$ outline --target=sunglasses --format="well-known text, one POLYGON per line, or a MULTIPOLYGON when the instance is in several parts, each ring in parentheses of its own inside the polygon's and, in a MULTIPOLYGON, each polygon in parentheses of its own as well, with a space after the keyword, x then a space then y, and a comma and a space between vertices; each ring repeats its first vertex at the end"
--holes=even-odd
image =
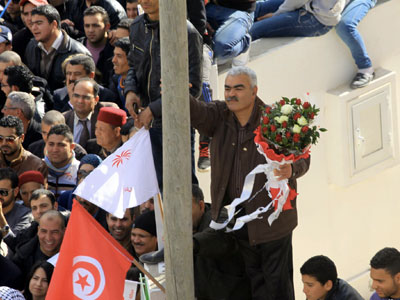
POLYGON ((10 190, 6 189, 0 189, 0 196, 4 196, 5 197, 9 195, 10 190))
POLYGON ((19 135, 18 137, 10 136, 5 137, 0 135, 0 143, 3 143, 4 140, 6 143, 11 144, 15 142, 15 140, 19 138, 19 135))

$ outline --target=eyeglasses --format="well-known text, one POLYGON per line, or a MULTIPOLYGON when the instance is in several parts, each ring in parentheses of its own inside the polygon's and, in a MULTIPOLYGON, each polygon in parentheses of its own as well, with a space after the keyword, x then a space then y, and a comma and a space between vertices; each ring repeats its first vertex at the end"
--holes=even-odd
MULTIPOLYGON (((10 190, 8 189, 0 189, 0 196, 4 196, 5 197, 9 195, 10 190)), ((13 190, 12 188, 11 190, 13 190)))
POLYGON ((2 142, 4 141, 9 144, 11 144, 15 142, 15 140, 19 138, 19 136, 15 137, 13 136, 9 136, 5 137, 0 135, 0 143, 4 143, 2 142))
POLYGON ((9 87, 9 85, 7 84, 0 83, 0 86, 3 87, 9 87))
POLYGON ((79 179, 87 177, 91 172, 92 171, 81 170, 83 169, 79 170, 77 173, 77 176, 79 179))
MULTIPOLYGON (((11 107, 4 105, 3 108, 3 110, 15 110, 20 108, 17 107, 11 107)), ((1 84, 1 87, 4 87, 6 85, 1 84)))
POLYGON ((78 99, 80 98, 86 101, 90 101, 90 100, 95 97, 92 95, 82 95, 75 93, 72 94, 73 97, 78 99))

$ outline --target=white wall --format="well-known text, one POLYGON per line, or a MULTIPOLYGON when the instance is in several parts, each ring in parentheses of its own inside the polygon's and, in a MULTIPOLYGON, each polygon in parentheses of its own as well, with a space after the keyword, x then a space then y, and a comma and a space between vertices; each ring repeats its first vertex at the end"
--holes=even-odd
MULTIPOLYGON (((342 187, 329 184, 327 160, 340 160, 342 157, 333 157, 327 149, 327 142, 322 135, 320 143, 312 148, 312 158, 310 171, 298 182, 298 199, 299 225, 294 234, 294 254, 296 299, 304 299, 299 271, 301 264, 312 255, 323 254, 331 257, 337 265, 340 277, 346 279, 355 278, 350 281, 367 300, 370 295, 368 266, 370 258, 380 249, 386 246, 393 246, 400 249, 399 229, 400 225, 400 205, 398 188, 400 183, 400 165, 395 165, 360 182, 346 187, 342 187)), ((333 30, 324 36, 315 38, 289 39, 266 39, 253 43, 251 54, 251 60, 248 65, 258 73, 259 97, 269 104, 283 97, 302 97, 307 92, 312 92, 312 101, 321 108, 320 124, 325 127, 324 111, 329 106, 327 102, 327 91, 349 82, 355 74, 356 69, 349 51, 333 30), (276 47, 281 41, 286 43, 282 47, 276 47)), ((369 12, 367 16, 359 26, 375 67, 380 67, 400 73, 400 19, 398 15, 400 8, 400 0, 394 0, 382 3, 369 12)), ((219 99, 223 99, 223 86, 226 70, 219 73, 219 99)), ((400 76, 397 75, 397 90, 399 90, 400 76)))

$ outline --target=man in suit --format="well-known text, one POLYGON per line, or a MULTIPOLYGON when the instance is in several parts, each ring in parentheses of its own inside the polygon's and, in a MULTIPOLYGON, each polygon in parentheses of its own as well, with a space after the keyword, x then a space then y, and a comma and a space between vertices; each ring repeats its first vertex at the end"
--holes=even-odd
MULTIPOLYGON (((92 58, 85 54, 75 54, 70 56, 64 61, 62 66, 62 70, 65 76, 65 87, 55 90, 53 98, 54 100, 54 109, 63 112, 73 109, 71 104, 70 100, 72 97, 72 93, 74 82, 79 79, 84 77, 95 78, 95 64, 92 58)), ((116 102, 119 106, 123 106, 116 94, 109 89, 99 85, 99 102, 105 101, 116 102)))
POLYGON ((104 106, 118 106, 114 103, 106 102, 99 103, 99 86, 93 79, 86 77, 76 80, 74 86, 71 101, 73 108, 73 110, 64 113, 65 121, 73 133, 75 141, 85 148, 88 140, 95 137, 95 126, 100 108, 104 106))

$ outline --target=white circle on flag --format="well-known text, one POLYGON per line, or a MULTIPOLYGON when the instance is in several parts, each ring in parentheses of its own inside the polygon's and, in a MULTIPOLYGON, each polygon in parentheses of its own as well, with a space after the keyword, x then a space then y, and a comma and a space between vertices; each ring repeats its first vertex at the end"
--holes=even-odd
POLYGON ((104 289, 105 285, 105 279, 104 272, 100 263, 95 259, 91 257, 87 256, 76 256, 73 260, 74 271, 72 275, 73 283, 73 291, 74 295, 80 299, 87 300, 94 300, 98 298, 102 293, 104 289))

